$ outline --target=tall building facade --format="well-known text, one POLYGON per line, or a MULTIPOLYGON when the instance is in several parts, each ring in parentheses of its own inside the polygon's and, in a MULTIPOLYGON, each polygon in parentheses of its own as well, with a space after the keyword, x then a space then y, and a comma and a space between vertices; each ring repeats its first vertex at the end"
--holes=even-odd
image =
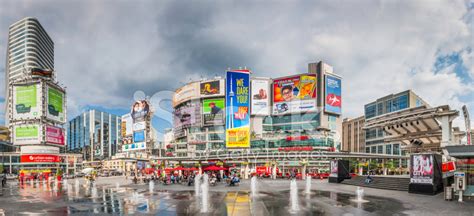
POLYGON ((37 19, 31 17, 27 17, 16 22, 9 27, 8 43, 6 57, 5 87, 6 97, 5 95, 6 101, 5 120, 7 124, 11 119, 11 111, 8 107, 8 103, 12 100, 9 89, 11 83, 17 80, 23 79, 27 77, 30 70, 34 68, 39 68, 47 70, 54 70, 54 43, 37 19))
POLYGON ((365 131, 363 128, 365 121, 365 116, 361 116, 356 118, 352 119, 347 118, 343 120, 342 125, 343 130, 342 135, 343 133, 342 140, 342 151, 351 152, 365 152, 365 131))
MULTIPOLYGON (((392 94, 385 96, 365 105, 364 107, 366 120, 389 113, 395 112, 406 109, 411 108, 422 106, 430 107, 426 102, 412 91, 411 90, 407 90, 396 94, 392 94)), ((375 129, 370 129, 365 132, 365 153, 388 154, 393 154, 397 155, 402 154, 401 143, 397 142, 391 143, 385 143, 384 141, 385 133, 383 128, 373 128, 375 129)))
POLYGON ((36 18, 27 17, 11 25, 9 29, 5 79, 6 85, 6 121, 11 132, 11 140, 14 145, 20 147, 20 162, 22 170, 37 169, 43 169, 53 171, 64 164, 64 160, 60 154, 64 151, 65 143, 65 138, 63 126, 67 118, 66 105, 66 89, 56 81, 54 67, 54 43, 36 18))
POLYGON ((119 144, 121 141, 121 117, 105 112, 92 109, 81 114, 68 122, 67 127, 67 148, 69 152, 82 153, 85 160, 89 161, 109 158, 117 153, 119 144))

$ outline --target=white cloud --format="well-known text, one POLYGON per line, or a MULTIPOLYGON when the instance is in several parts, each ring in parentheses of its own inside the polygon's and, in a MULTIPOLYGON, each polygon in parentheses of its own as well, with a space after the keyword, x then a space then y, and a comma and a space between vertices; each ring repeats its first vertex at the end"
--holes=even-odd
MULTIPOLYGON (((363 105, 379 97, 411 88, 433 106, 449 104, 455 109, 468 102, 469 96, 474 94, 473 83, 464 83, 449 67, 438 73, 431 71, 438 56, 459 52, 469 47, 473 49, 472 7, 468 9, 466 1, 356 1, 287 2, 252 2, 252 7, 239 1, 184 3, 171 1, 145 2, 138 4, 134 2, 121 2, 117 3, 93 1, 68 2, 54 1, 8 1, 0 12, 0 50, 4 48, 8 25, 24 16, 36 16, 53 38, 56 48, 55 62, 59 81, 68 86, 68 100, 69 114, 78 112, 86 105, 99 105, 107 107, 128 107, 136 90, 143 90, 148 96, 162 90, 172 90, 185 82, 204 76, 220 75, 228 67, 249 66, 256 76, 268 76, 275 77, 307 71, 307 63, 322 60, 334 66, 335 72, 343 76, 344 117, 354 117, 363 114, 363 105)), ((461 56, 470 73, 474 76, 472 52, 463 51, 461 56)), ((4 52, 0 52, 0 59, 4 59, 4 52)))

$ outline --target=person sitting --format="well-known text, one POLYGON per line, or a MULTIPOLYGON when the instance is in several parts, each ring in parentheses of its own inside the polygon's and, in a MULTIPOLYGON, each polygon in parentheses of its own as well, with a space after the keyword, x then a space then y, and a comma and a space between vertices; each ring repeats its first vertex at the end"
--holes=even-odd
POLYGON ((209 182, 211 186, 215 186, 217 182, 217 178, 213 176, 212 176, 209 181, 209 182))
POLYGON ((230 183, 229 187, 230 186, 235 186, 237 182, 238 184, 240 181, 238 177, 234 175, 231 180, 230 183))
POLYGON ((190 186, 194 185, 194 180, 195 176, 193 175, 191 175, 188 180, 188 186, 190 186))
POLYGON ((370 184, 373 180, 373 179, 370 172, 369 173, 365 181, 365 184, 370 184))

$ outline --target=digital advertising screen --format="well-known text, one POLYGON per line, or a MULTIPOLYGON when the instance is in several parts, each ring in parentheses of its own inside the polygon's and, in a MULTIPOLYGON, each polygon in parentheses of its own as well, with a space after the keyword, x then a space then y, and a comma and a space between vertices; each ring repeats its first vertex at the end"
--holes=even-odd
POLYGON ((215 125, 224 125, 224 117, 225 105, 224 98, 218 98, 214 99, 204 99, 202 103, 203 124, 208 126, 215 125))
POLYGON ((330 177, 338 177, 338 162, 337 160, 333 160, 332 162, 331 160, 330 167, 330 177))
POLYGON ((269 80, 264 80, 254 79, 256 80, 251 80, 251 114, 254 115, 261 115, 265 116, 270 115, 270 96, 271 96, 269 92, 269 80))
POLYGON ((137 131, 133 133, 133 140, 135 143, 140 142, 144 142, 145 140, 145 131, 137 131))
POLYGON ((341 93, 341 79, 338 78, 333 76, 327 75, 326 74, 325 83, 325 112, 328 112, 341 115, 342 100, 341 93))
POLYGON ((216 81, 201 82, 200 85, 200 95, 205 97, 208 96, 215 96, 222 95, 221 85, 221 81, 219 80, 214 80, 216 81))
POLYGON ((150 113, 150 106, 147 100, 140 100, 140 101, 136 101, 133 105, 131 111, 131 116, 133 120, 134 123, 138 122, 145 121, 148 116, 150 113))
POLYGON ((65 121, 65 102, 64 104, 65 95, 63 91, 52 87, 48 85, 47 92, 47 118, 64 123, 65 121))
POLYGON ((285 78, 275 79, 273 83, 273 114, 282 114, 298 112, 317 111, 316 101, 316 97, 317 93, 316 91, 317 83, 316 74, 302 74, 304 75, 299 75, 285 78))
POLYGON ((41 84, 33 84, 29 85, 13 86, 13 119, 17 120, 18 119, 31 119, 40 118, 42 113, 41 96, 41 84))
POLYGON ((33 125, 18 125, 14 126, 13 131, 13 144, 17 145, 18 144, 40 144, 42 141, 42 129, 40 126, 36 124, 31 124, 33 125))
POLYGON ((46 132, 46 142, 51 144, 64 145, 65 143, 65 138, 64 134, 63 129, 58 127, 47 125, 45 126, 46 132))
POLYGON ((410 181, 411 183, 432 184, 433 182, 434 169, 433 156, 432 154, 417 154, 411 156, 411 161, 412 169, 410 175, 410 181))

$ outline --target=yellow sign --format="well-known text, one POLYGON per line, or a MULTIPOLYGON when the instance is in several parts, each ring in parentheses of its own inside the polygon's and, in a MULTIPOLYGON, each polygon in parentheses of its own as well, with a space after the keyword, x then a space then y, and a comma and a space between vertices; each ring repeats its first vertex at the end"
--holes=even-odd
POLYGON ((226 129, 226 147, 229 148, 249 148, 250 146, 250 131, 249 127, 242 127, 238 128, 226 129))

